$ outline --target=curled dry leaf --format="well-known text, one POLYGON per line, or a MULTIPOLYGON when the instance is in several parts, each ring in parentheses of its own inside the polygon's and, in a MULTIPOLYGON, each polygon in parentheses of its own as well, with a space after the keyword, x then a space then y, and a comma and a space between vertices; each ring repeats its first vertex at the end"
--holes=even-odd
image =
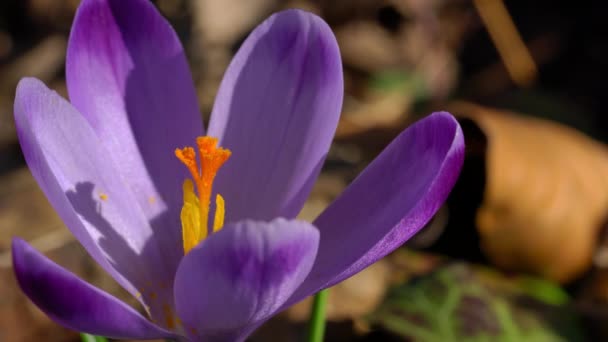
POLYGON ((561 282, 567 282, 581 275, 591 264, 599 233, 608 213, 608 148, 575 130, 553 122, 490 109, 470 104, 460 103, 450 109, 461 117, 471 119, 487 137, 486 160, 486 184, 483 202, 477 212, 476 221, 481 240, 481 247, 488 257, 498 265, 509 269, 536 273, 561 282))

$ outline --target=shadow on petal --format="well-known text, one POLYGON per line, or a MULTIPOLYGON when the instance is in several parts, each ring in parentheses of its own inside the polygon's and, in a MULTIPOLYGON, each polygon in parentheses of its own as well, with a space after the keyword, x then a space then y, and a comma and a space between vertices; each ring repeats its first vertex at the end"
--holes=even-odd
POLYGON ((158 260, 158 247, 153 239, 147 240, 140 251, 135 251, 125 239, 126 237, 117 231, 104 216, 104 202, 110 199, 101 199, 95 195, 95 185, 90 182, 82 182, 76 184, 74 189, 66 192, 66 196, 79 216, 93 226, 98 234, 97 243, 101 250, 107 253, 107 258, 111 265, 122 275, 131 280, 138 292, 137 297, 146 308, 149 314, 159 322, 166 322, 165 306, 173 307, 172 274, 167 274, 167 267, 159 267, 151 268, 145 261, 150 260, 158 260))

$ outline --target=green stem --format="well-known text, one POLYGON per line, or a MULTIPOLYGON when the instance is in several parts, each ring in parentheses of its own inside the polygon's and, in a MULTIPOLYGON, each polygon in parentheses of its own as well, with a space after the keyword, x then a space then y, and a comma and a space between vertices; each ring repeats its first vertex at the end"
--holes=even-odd
POLYGON ((84 333, 80 333, 81 339, 82 342, 107 342, 107 339, 103 337, 99 336, 96 336, 84 333))
POLYGON ((314 298, 309 324, 308 338, 308 342, 322 342, 324 338, 326 319, 326 307, 329 290, 325 289, 317 293, 314 298))

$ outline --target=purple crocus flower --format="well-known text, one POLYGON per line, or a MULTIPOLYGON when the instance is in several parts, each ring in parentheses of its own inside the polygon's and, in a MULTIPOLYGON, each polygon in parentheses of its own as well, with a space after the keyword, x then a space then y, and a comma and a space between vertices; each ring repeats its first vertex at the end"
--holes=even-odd
POLYGON ((71 31, 66 66, 70 104, 35 78, 20 81, 15 101, 15 117, 20 142, 29 167, 52 205, 89 254, 146 308, 150 321, 116 298, 74 276, 18 238, 13 241, 13 261, 17 280, 28 297, 53 320, 71 329, 114 338, 168 338, 197 341, 240 341, 274 314, 312 294, 348 278, 401 245, 431 218, 451 190, 463 162, 463 135, 455 119, 447 113, 435 113, 401 133, 351 185, 311 224, 293 219, 300 210, 320 170, 335 131, 343 97, 342 67, 337 43, 328 25, 313 14, 294 9, 274 14, 252 32, 233 59, 221 85, 205 138, 203 127, 187 62, 175 32, 147 0, 82 0, 71 31), (199 150, 184 148, 197 142, 199 150))

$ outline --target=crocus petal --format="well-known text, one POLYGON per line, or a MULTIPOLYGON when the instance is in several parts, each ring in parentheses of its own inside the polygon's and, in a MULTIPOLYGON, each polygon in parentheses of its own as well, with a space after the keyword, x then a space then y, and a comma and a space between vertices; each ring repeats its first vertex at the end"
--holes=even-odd
POLYGON ((294 303, 309 295, 339 282, 355 274, 400 246, 428 222, 448 196, 459 174, 464 159, 464 142, 461 128, 453 117, 445 112, 438 112, 418 122, 400 134, 363 172, 314 222, 321 232, 319 252, 313 268, 306 280, 289 301, 294 303))
POLYGON ((325 22, 313 14, 298 10, 288 10, 273 15, 254 30, 244 43, 232 61, 221 84, 210 121, 209 134, 221 138, 221 144, 234 153, 218 175, 215 189, 225 197, 227 208, 227 222, 245 219, 269 220, 275 217, 293 218, 300 210, 318 174, 334 134, 342 104, 343 90, 343 80, 340 56, 335 37, 325 22))
MULTIPOLYGON (((193 144, 195 138, 203 133, 203 126, 197 103, 194 87, 182 46, 175 32, 149 0, 83 0, 79 8, 73 24, 68 47, 66 67, 67 84, 71 102, 85 116, 100 139, 120 167, 117 171, 126 176, 138 202, 151 222, 156 234, 163 235, 163 242, 173 247, 181 245, 180 229, 167 229, 180 226, 179 213, 181 206, 181 184, 188 175, 186 169, 174 156, 174 149, 193 144)), ((175 269, 182 255, 179 247, 166 250, 167 262, 172 262, 175 269)))
POLYGON ((271 222, 242 221, 234 224, 229 224, 200 244, 184 257, 178 269, 174 287, 177 312, 186 330, 194 341, 238 341, 244 339, 254 326, 265 320, 279 308, 297 287, 310 271, 316 255, 319 238, 318 230, 307 222, 276 219, 271 222))
MULTIPOLYGON (((95 260, 132 294, 142 293, 146 297, 147 291, 157 289, 156 297, 163 297, 170 290, 162 290, 173 278, 173 273, 167 265, 159 246, 158 237, 154 234, 143 213, 135 202, 134 197, 116 169, 109 155, 86 121, 69 103, 36 79, 26 78, 21 81, 17 87, 14 110, 17 131, 24 156, 33 175, 49 200, 64 222, 95 260)), ((151 304, 153 314, 158 305, 151 304)))
POLYGON ((151 323, 140 314, 118 299, 99 289, 87 283, 50 260, 22 240, 15 237, 12 244, 12 253, 14 269, 18 283, 25 294, 44 312, 57 323, 74 330, 113 338, 132 339, 173 338, 175 335, 151 323))

